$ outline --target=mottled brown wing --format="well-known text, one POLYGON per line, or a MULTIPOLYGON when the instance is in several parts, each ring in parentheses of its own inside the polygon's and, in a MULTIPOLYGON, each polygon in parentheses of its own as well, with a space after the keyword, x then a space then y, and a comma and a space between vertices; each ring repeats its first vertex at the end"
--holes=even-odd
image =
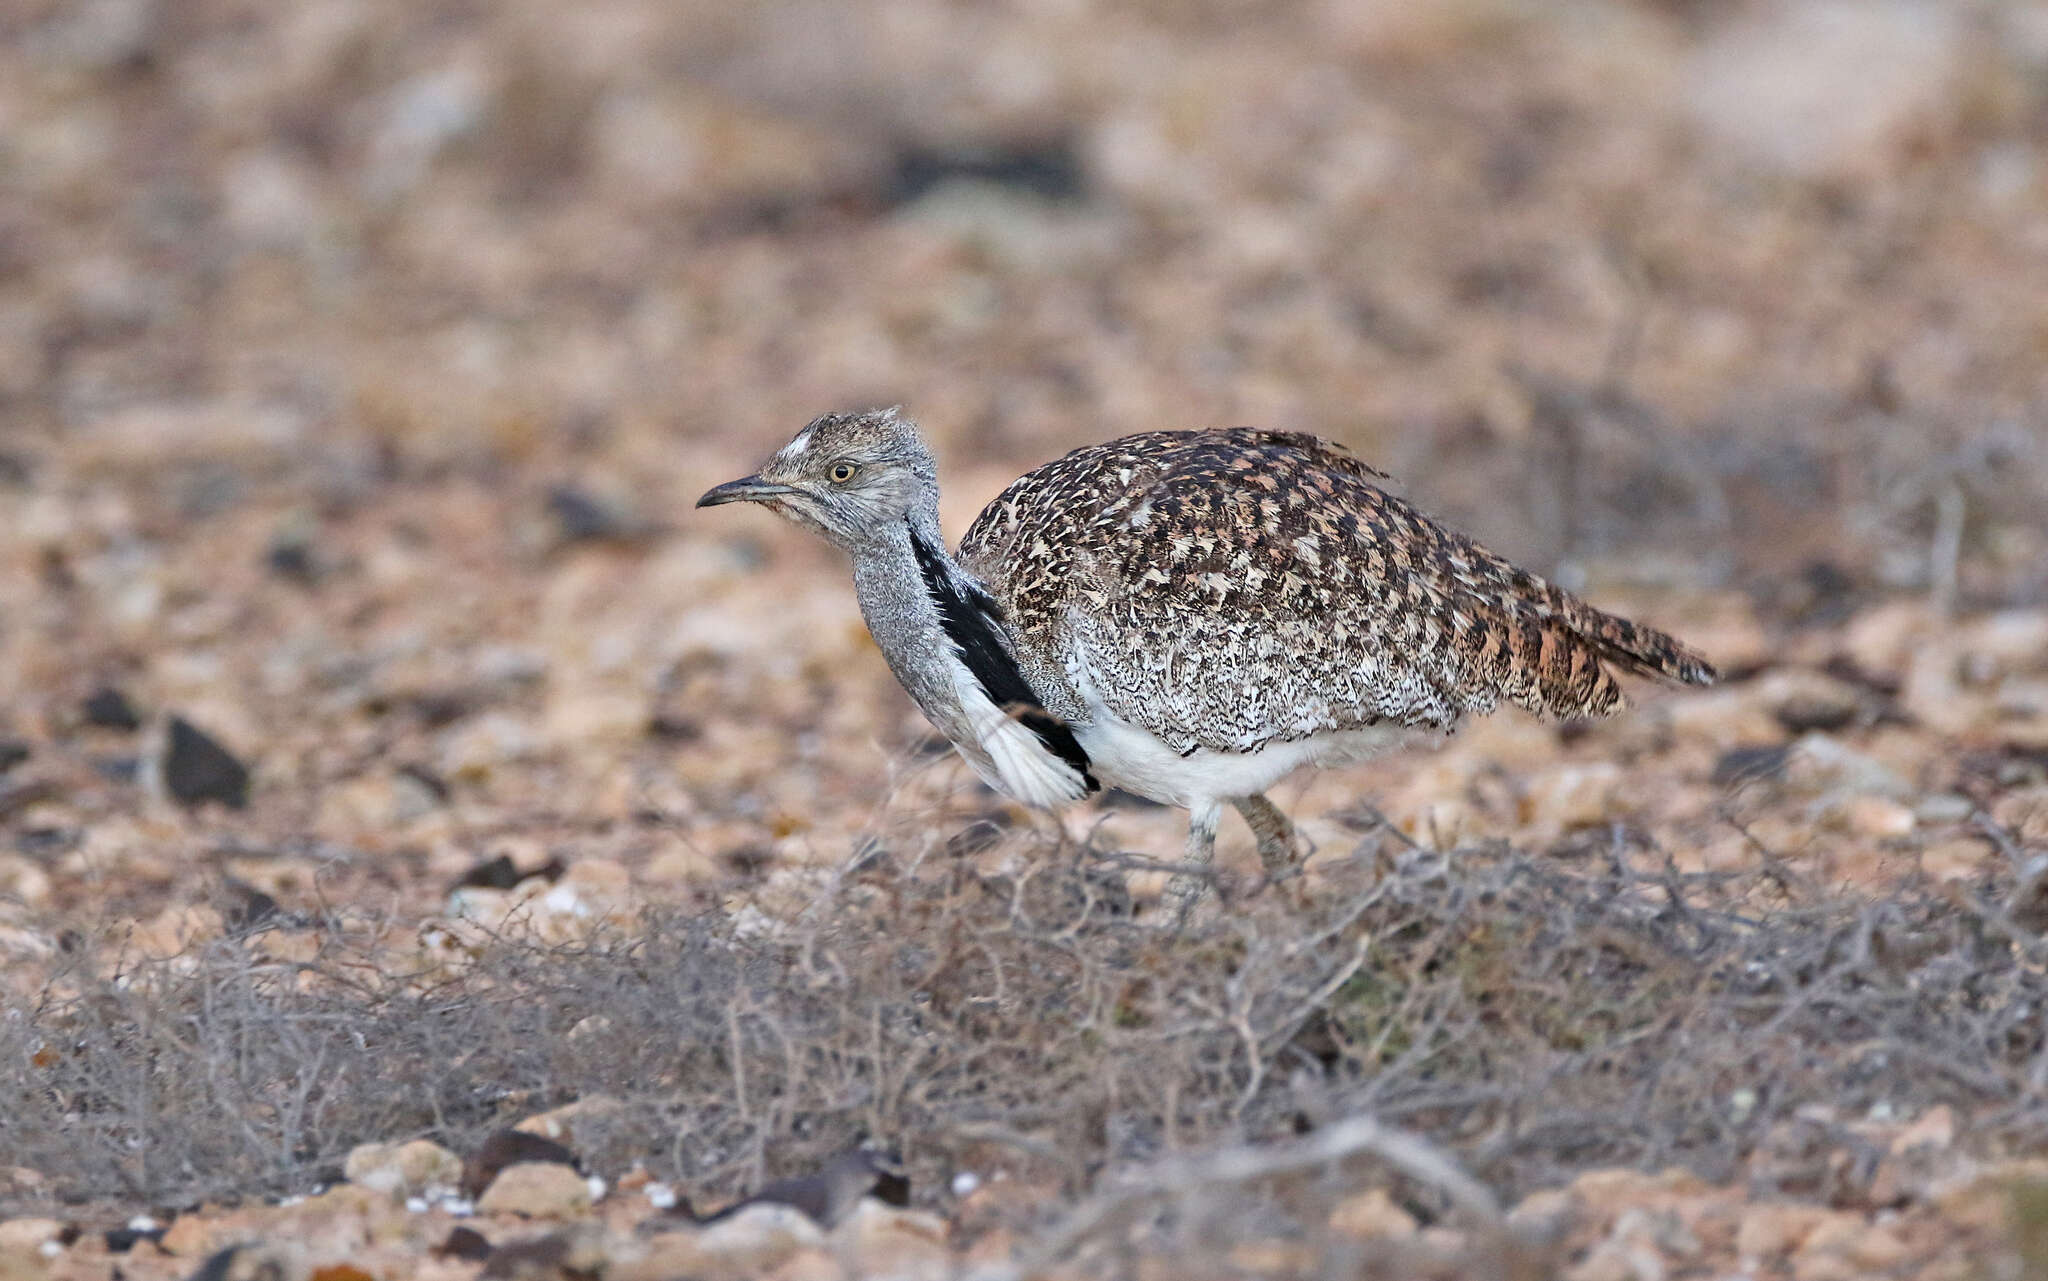
POLYGON ((1146 728, 1177 749, 1249 750, 1326 731, 1379 725, 1444 726, 1507 701, 1544 715, 1596 716, 1617 710, 1624 698, 1605 664, 1698 684, 1714 678, 1706 661, 1667 635, 1604 613, 1436 523, 1373 483, 1379 474, 1339 447, 1307 435, 1237 429, 1228 431, 1148 433, 1078 450, 1019 479, 979 516, 962 544, 962 558, 991 584, 1033 681, 1087 682, 1114 713, 1146 728))

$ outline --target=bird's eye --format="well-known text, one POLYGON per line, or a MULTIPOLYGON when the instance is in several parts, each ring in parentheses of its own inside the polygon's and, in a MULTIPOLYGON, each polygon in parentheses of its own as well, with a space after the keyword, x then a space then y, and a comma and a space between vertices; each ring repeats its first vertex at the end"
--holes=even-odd
POLYGON ((842 461, 834 464, 830 469, 829 476, 833 483, 842 484, 850 480, 856 473, 858 469, 852 462, 842 461))

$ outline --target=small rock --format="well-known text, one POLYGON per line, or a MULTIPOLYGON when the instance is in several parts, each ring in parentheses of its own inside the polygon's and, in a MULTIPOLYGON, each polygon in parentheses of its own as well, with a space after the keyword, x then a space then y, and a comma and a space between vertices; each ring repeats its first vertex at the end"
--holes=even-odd
POLYGON ((143 1229, 130 1225, 105 1230, 101 1236, 108 1253, 126 1253, 144 1241, 153 1244, 160 1242, 166 1231, 160 1226, 143 1229))
POLYGON ((1956 1226, 1988 1232, 2006 1231, 2022 1200, 2031 1201, 2048 1192, 2048 1157, 2000 1161, 1943 1183, 1931 1191, 1929 1200, 1945 1221, 1956 1226))
POLYGON ((1806 671, 1785 672, 1772 683, 1768 693, 1774 718, 1787 730, 1796 735, 1814 731, 1832 732, 1846 728, 1857 720, 1863 707, 1859 690, 1846 682, 1823 674, 1806 671))
POLYGON ((1636 1243, 1612 1240, 1599 1242, 1589 1253, 1586 1258, 1563 1273, 1563 1281, 1664 1281, 1668 1273, 1655 1253, 1636 1243))
POLYGON ((173 799, 189 807, 212 799, 238 809, 247 806, 249 771, 238 759, 213 739, 180 717, 171 716, 162 765, 163 783, 173 799))
POLYGON ((932 149, 914 146, 897 155, 894 181, 879 195, 891 207, 915 202, 948 182, 982 183, 1010 189, 1044 200, 1081 200, 1087 197, 1087 175, 1071 144, 1065 140, 1043 141, 1012 140, 982 147, 932 149))
POLYGON ((553 488, 547 496, 546 506, 556 525, 557 537, 562 544, 595 542, 630 543, 643 541, 652 530, 623 500, 564 483, 553 488))
POLYGON ((1419 1225, 1411 1214, 1394 1204, 1384 1188, 1374 1188, 1347 1198, 1336 1207, 1329 1220, 1331 1230, 1344 1235, 1363 1239, 1406 1238, 1415 1234, 1419 1225))
POLYGON ((136 784, 141 772, 141 762, 139 758, 131 755, 96 756, 89 758, 89 762, 96 773, 111 782, 124 785, 136 784))
POLYGON ((191 1275, 188 1281, 307 1281, 308 1267, 297 1249, 288 1244, 257 1241, 230 1245, 209 1256, 191 1275))
POLYGON ((2048 932, 2048 854, 2038 854, 2028 859, 2018 871, 2013 887, 2006 899, 2006 909, 2016 923, 2037 933, 2048 932))
POLYGON ((288 926, 301 923, 297 918, 287 917, 276 899, 268 893, 248 884, 230 879, 224 886, 226 902, 222 908, 224 925, 233 932, 248 933, 276 926, 288 926))
POLYGON ((216 1237, 216 1226, 206 1218, 196 1214, 182 1214, 177 1217, 157 1239, 157 1243, 165 1252, 179 1256, 202 1256, 219 1247, 221 1243, 216 1237))
POLYGON ((1888 1273, 1904 1261, 1910 1249, 1893 1228, 1879 1223, 1867 1226, 1848 1243, 1847 1252, 1849 1260, 1865 1269, 1864 1276, 1873 1273, 1888 1273))
POLYGON ((349 1153, 344 1164, 344 1175, 350 1182, 400 1198, 423 1195, 431 1188, 455 1189, 462 1181, 463 1163, 454 1153, 428 1140, 421 1139, 395 1145, 373 1143, 358 1146, 349 1153))
POLYGON ((1825 734, 1808 732, 1791 746, 1787 762, 1788 775, 1793 782, 1814 793, 1836 793, 1901 797, 1911 792, 1904 780, 1880 762, 1825 734))
POLYGON ((1991 808, 1990 815, 1993 821, 2008 831, 2016 841, 2023 845, 2048 845, 2048 784, 2035 784, 2017 788, 1999 797, 1991 808))
POLYGON ((1319 1261, 1314 1250, 1301 1241, 1267 1238, 1240 1241, 1230 1246, 1222 1260, 1229 1269, 1222 1275, 1245 1276, 1304 1276, 1314 1272, 1319 1261))
POLYGON ((1681 1169, 1673 1168, 1654 1173, 1619 1167, 1607 1167, 1584 1172, 1573 1181, 1568 1193, 1578 1205, 1595 1215, 1612 1214, 1622 1206, 1640 1201, 1704 1195, 1707 1186, 1695 1175, 1681 1169))
POLYGON ((1766 1203, 1753 1205, 1743 1212, 1736 1231, 1737 1256, 1746 1264, 1752 1262, 1771 1263, 1783 1258, 1800 1245, 1815 1227, 1830 1217, 1831 1211, 1812 1205, 1766 1203))
MULTIPOLYGON (((1044 200, 988 182, 949 179, 896 211, 899 221, 968 244, 1010 269, 1045 269, 1109 251, 1115 240, 1115 224, 1110 220, 1091 215, 1071 203, 1044 200)), ((970 298, 964 304, 971 310, 975 305, 970 298)))
POLYGON ((1895 1156, 1917 1151, 1944 1151, 1952 1145, 1956 1127, 1953 1109, 1946 1103, 1932 1108, 1894 1137, 1889 1149, 1895 1156))
POLYGON ((706 1251, 695 1232, 685 1230, 656 1231, 640 1239, 638 1252, 613 1259, 606 1268, 604 1281, 671 1281, 685 1277, 724 1278, 732 1272, 720 1259, 706 1251))
POLYGON ((1794 734, 1816 731, 1832 732, 1848 727, 1856 720, 1859 705, 1853 700, 1820 699, 1806 695, 1797 695, 1773 708, 1773 714, 1780 724, 1794 734))
POLYGON ((1841 807, 1839 813, 1845 827, 1857 835, 1877 840, 1898 838, 1909 834, 1914 830, 1917 821, 1913 810, 1901 803, 1884 797, 1861 795, 1849 798, 1841 807))
POLYGON ((722 880, 728 874, 716 856, 700 848, 676 843, 654 855, 642 868, 642 877, 646 883, 657 886, 705 884, 722 880))
POLYGON ((947 858, 965 858, 985 851, 999 844, 1003 838, 1003 825, 985 818, 972 821, 949 837, 943 849, 947 858))
POLYGON ((1974 811, 1975 805, 1969 797, 1951 792, 1942 792, 1921 798, 1914 806, 1914 814, 1917 822, 1924 825, 1934 825, 1956 823, 1966 820, 1974 811))
POLYGON ((944 1220, 928 1212, 892 1207, 872 1198, 863 1198, 832 1233, 832 1241, 843 1256, 853 1259, 855 1275, 898 1278, 945 1277, 952 1273, 952 1254, 948 1244, 949 1227, 944 1220))
POLYGON ((695 1237, 695 1244, 703 1254, 714 1256, 727 1267, 739 1271, 757 1272, 774 1268, 799 1251, 824 1247, 825 1234, 810 1216, 786 1204, 749 1204, 707 1226, 695 1237))
POLYGON ((4 775, 29 758, 31 750, 28 744, 22 740, 10 737, 0 738, 0 775, 4 775))
POLYGON ((498 1172, 477 1202, 477 1212, 488 1215, 511 1214, 532 1218, 563 1218, 587 1213, 593 1205, 590 1190, 584 1178, 569 1166, 549 1161, 510 1164, 498 1172))
POLYGON ((482 1233, 467 1225, 457 1225, 451 1229, 448 1236, 432 1252, 436 1258, 455 1259, 479 1263, 489 1258, 494 1250, 491 1243, 482 1233))
POLYGON ((1904 675, 1898 702, 1904 712, 1923 727, 1944 734, 1958 735, 1970 732, 1991 710, 1984 691, 1966 688, 1960 679, 1961 655, 1954 636, 1942 635, 1929 638, 1911 654, 1904 675))
MULTIPOLYGON (((586 1016, 571 1026, 565 1035, 565 1040, 572 1044, 601 1043, 604 1037, 609 1036, 615 1024, 609 1015, 595 1014, 586 1016)), ((521 1122, 519 1126, 525 1126, 526 1122, 521 1122)))
POLYGON ((264 563, 272 573, 305 586, 315 585, 327 568, 318 546, 320 528, 318 520, 305 510, 289 514, 273 531, 264 552, 264 563))
POLYGON ((2013 609, 1985 615, 1976 619, 1961 629, 1973 663, 2001 672, 2035 670, 2048 666, 2048 609, 2013 609))
POLYGON ((451 891, 467 888, 480 888, 509 890, 517 884, 521 877, 510 855, 500 854, 474 865, 450 886, 451 891))
POLYGON ((1749 745, 1734 747, 1722 753, 1715 764, 1709 781, 1724 786, 1757 781, 1774 781, 1783 777, 1789 755, 1788 749, 1780 745, 1749 745))
POLYGON ((1871 1269, 1897 1262, 1906 1251, 1902 1243, 1885 1229, 1876 1228, 1852 1214, 1833 1214, 1820 1221, 1806 1236, 1791 1259, 1794 1281, 1859 1281, 1871 1275, 1871 1269))
POLYGON ((498 890, 468 888, 452 891, 443 908, 443 914, 452 919, 480 922, 490 931, 503 928, 514 906, 510 892, 498 890))
POLYGON ((479 1277, 492 1281, 587 1281, 604 1273, 610 1260, 602 1230, 592 1225, 581 1225, 575 1229, 551 1233, 538 1238, 505 1244, 492 1251, 479 1277))
POLYGON ((597 685, 558 684, 551 689, 543 719, 543 733, 551 743, 617 748, 642 738, 646 729, 646 712, 643 696, 634 691, 597 685))
POLYGON ((1667 721, 1671 734, 1681 741, 1696 741, 1723 751, 1745 744, 1773 740, 1782 730, 1766 708, 1747 690, 1736 686, 1706 691, 1659 705, 1659 718, 1667 721))
POLYGON ((270 544, 265 553, 265 563, 271 571, 281 577, 306 585, 314 584, 319 579, 319 571, 314 555, 314 550, 311 541, 280 536, 270 544))
POLYGON ((1532 1192, 1512 1208, 1507 1217, 1510 1226, 1528 1232, 1542 1234, 1555 1227, 1560 1228, 1570 1223, 1578 1214, 1578 1199, 1569 1191, 1558 1187, 1532 1192))
POLYGON ((81 704, 81 714, 85 723, 96 727, 131 733, 141 726, 141 717, 126 695, 120 689, 110 686, 101 686, 86 697, 81 704))
MULTIPOLYGON (((611 1134, 628 1122, 625 1105, 617 1098, 601 1094, 586 1097, 558 1108, 523 1119, 514 1126, 515 1131, 542 1137, 580 1150, 597 1153, 607 1147, 611 1134)), ((572 1029, 572 1039, 578 1034, 572 1029)))
POLYGON ((658 708, 649 714, 645 727, 646 734, 651 738, 669 743, 684 744, 695 742, 702 737, 703 727, 697 719, 683 714, 658 708))
POLYGON ((1841 655, 1848 665, 1863 673, 1896 675, 1902 670, 1912 651, 1938 623, 1923 600, 1896 599, 1860 612, 1851 619, 1841 634, 1841 655))
POLYGON ((1613 1242, 1632 1246, 1639 1252, 1646 1251, 1658 1259, 1672 1259, 1688 1262, 1698 1259, 1702 1252, 1702 1243, 1686 1224, 1682 1216, 1673 1210, 1633 1206, 1622 1211, 1617 1217, 1609 1236, 1613 1242))
MULTIPOLYGON (((823 1250, 800 1250, 783 1261, 772 1273, 772 1281, 845 1281, 851 1275, 835 1256, 823 1250)), ((872 1274, 882 1278, 890 1274, 872 1274)))
POLYGON ((569 865, 561 879, 561 883, 578 891, 585 897, 601 904, 624 904, 633 897, 632 875, 624 864, 612 859, 591 858, 581 860, 569 865))
POLYGON ((51 1243, 61 1244, 70 1227, 62 1221, 44 1218, 21 1218, 0 1222, 0 1254, 13 1253, 23 1255, 39 1253, 42 1247, 51 1243))
POLYGON ((534 758, 542 751, 544 739, 530 719, 501 709, 470 717, 449 728, 440 736, 435 768, 438 775, 454 781, 471 782, 490 777, 495 770, 534 758))
POLYGON ((1475 807, 1460 797, 1444 797, 1429 800, 1415 812, 1401 815, 1395 822, 1400 831, 1420 846, 1436 852, 1451 852, 1490 834, 1486 823, 1475 807))
POLYGON ((1534 780, 1522 803, 1523 821, 1553 826, 1562 832, 1600 825, 1611 817, 1622 778, 1621 769, 1610 761, 1583 765, 1566 765, 1547 771, 1534 780))
POLYGON ((55 889, 50 876, 36 861, 11 855, 0 855, 0 893, 10 897, 22 905, 34 908, 46 905, 55 889))
POLYGON ((136 924, 128 935, 129 943, 140 953, 159 958, 168 958, 185 952, 201 940, 217 937, 221 934, 224 923, 219 913, 209 905, 169 905, 148 921, 136 924))
POLYGON ((392 824, 401 826, 428 815, 449 800, 450 790, 446 782, 426 766, 409 764, 398 767, 387 780, 387 810, 392 824))
POLYGON ((47 1179, 37 1170, 24 1166, 0 1166, 0 1190, 36 1194, 46 1185, 47 1179))
POLYGON ((1991 851, 1985 843, 1976 839, 1959 837, 1938 842, 1921 851, 1919 856, 1921 871, 1935 881, 1958 881, 1972 879, 1990 866, 1991 851))
POLYGON ((573 1151, 559 1142, 541 1135, 510 1129, 497 1131, 488 1136, 464 1166, 460 1188, 467 1196, 477 1196, 493 1183, 502 1170, 517 1164, 546 1163, 558 1164, 578 1174, 578 1159, 573 1151))

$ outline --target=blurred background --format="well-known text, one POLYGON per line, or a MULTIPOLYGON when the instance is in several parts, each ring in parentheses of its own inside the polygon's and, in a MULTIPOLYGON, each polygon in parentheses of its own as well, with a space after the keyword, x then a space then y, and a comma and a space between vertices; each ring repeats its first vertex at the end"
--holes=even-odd
MULTIPOLYGON (((0 1206, 96 1197, 119 1211, 333 1183, 352 1144, 432 1132, 451 1145, 578 1094, 631 1096, 625 1160, 736 1192, 874 1124, 913 1155, 925 1204, 943 1202, 951 1131, 998 1087, 1048 1103, 1070 1171, 1208 1137, 1291 1134, 1328 1103, 1290 1096, 1301 1016, 1332 998, 1345 946, 1299 947, 1388 858, 1409 872, 1358 929, 1380 959, 1328 1007, 1372 1054, 1336 1103, 1414 1119, 1514 1194, 1593 1164, 1691 1162, 1727 1186, 1883 1210, 1906 1202, 1885 1125, 1942 1101, 1897 1144, 2040 1152, 2039 943, 2048 830, 2048 3, 1994 0, 0 0, 0 1102, 0 1206), (1049 825, 977 786, 898 689, 863 629, 839 554, 756 510, 690 508, 823 411, 902 402, 936 446, 952 536, 1018 472, 1074 447, 1145 429, 1252 424, 1332 436, 1494 549, 1699 646, 1728 678, 1591 727, 1492 717, 1445 746, 1290 782, 1275 793, 1317 848, 1298 881, 1232 901, 1215 934, 1140 940, 1141 980, 1079 1023, 1071 999, 1131 965, 1121 931, 1165 879, 1126 853, 1178 856, 1185 820, 1112 795, 1049 825), (796 1112, 744 1083, 796 1071, 787 1033, 829 1013, 844 1033, 796 1112), (1074 926, 1087 984, 1014 924, 1027 882, 1074 926), (739 1045, 742 1006, 772 1029, 747 1069, 669 1052, 675 1036, 739 1045), (488 944, 527 929, 548 946, 605 931, 619 949, 528 960, 488 944), (930 1042, 931 986, 963 992, 952 1041, 930 1042), (990 960, 932 980, 931 939, 990 960), (1212 1022, 1218 1035, 1166 1051, 1147 1028, 1212 1022), (1259 991, 1290 1022, 1269 1042, 1244 1020, 1259 991), (1682 875, 1707 912, 1645 910, 1682 875), (378 996, 419 982, 450 1018, 378 996)), ((1672 1217, 1661 1179, 1584 1185, 1601 1214, 1643 1197, 1599 1276, 1651 1275, 1645 1223, 1754 1272, 1749 1219, 1672 1217)), ((1218 865, 1244 886, 1258 864, 1233 820, 1218 865)), ((1903 1274, 1882 1251, 1797 1275, 1903 1274)), ((1266 1201, 1184 1216, 1224 1234, 1266 1201)))
MULTIPOLYGON (((27 871, 98 866, 169 879, 194 828, 121 789, 160 786, 130 727, 178 711, 256 771, 250 832, 453 865, 506 832, 659 815, 681 826, 689 858, 781 848, 839 794, 867 800, 924 731, 867 646, 835 556, 756 513, 688 509, 701 489, 745 470, 819 411, 901 401, 940 452, 952 532, 1019 470, 1075 446, 1142 429, 1246 423, 1327 434, 1396 475, 1415 499, 1525 563, 1683 631, 1739 676, 1799 633, 1902 599, 1936 620, 2048 601, 2048 5, 1990 0, 1442 0, 1438 3, 1022 0, 533 3, 529 0, 11 0, 0 21, 0 726, 46 766, 42 792, 9 819, 46 842, 27 871), (102 718, 86 705, 109 688, 135 713, 102 718)), ((1919 634, 1899 623, 1866 650, 1894 655, 1919 634)))

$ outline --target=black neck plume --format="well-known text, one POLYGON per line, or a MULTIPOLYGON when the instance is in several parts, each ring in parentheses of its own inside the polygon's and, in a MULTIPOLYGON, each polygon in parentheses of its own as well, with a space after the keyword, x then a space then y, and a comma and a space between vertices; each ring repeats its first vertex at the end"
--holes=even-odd
POLYGON ((1090 761, 1068 725, 1047 711, 1023 674, 999 631, 1000 608, 983 590, 960 582, 948 571, 942 554, 912 526, 910 537, 920 575, 954 649, 990 700, 1032 731, 1042 744, 1083 776, 1087 792, 1097 792, 1099 784, 1090 771, 1090 761))

